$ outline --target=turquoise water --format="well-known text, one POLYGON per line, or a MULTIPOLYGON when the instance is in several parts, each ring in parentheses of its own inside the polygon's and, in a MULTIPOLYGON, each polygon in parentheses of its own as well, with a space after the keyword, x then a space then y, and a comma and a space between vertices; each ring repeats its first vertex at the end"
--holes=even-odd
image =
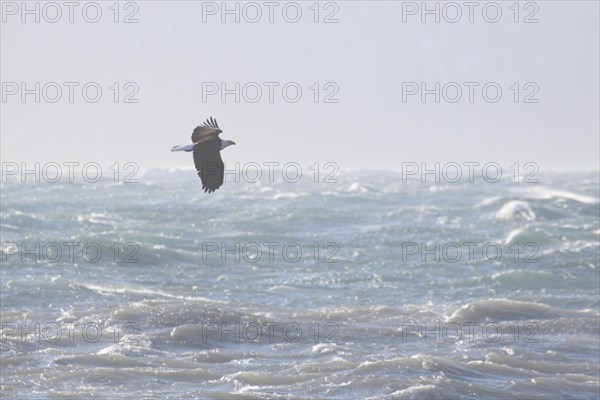
POLYGON ((337 183, 314 182, 312 178, 293 182, 228 182, 213 195, 204 194, 192 170, 146 170, 135 183, 96 182, 23 184, 10 181, 2 184, 1 353, 2 398, 132 398, 142 396, 220 398, 501 398, 597 398, 599 390, 599 255, 600 219, 597 172, 539 174, 540 183, 496 182, 424 183, 413 179, 403 184, 398 171, 340 171, 337 183))

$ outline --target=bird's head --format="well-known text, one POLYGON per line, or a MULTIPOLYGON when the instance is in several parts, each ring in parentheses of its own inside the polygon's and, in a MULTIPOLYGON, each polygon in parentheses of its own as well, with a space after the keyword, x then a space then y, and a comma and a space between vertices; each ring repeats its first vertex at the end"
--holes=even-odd
POLYGON ((234 141, 228 140, 221 140, 221 150, 222 150, 227 147, 231 145, 235 145, 236 143, 234 141))

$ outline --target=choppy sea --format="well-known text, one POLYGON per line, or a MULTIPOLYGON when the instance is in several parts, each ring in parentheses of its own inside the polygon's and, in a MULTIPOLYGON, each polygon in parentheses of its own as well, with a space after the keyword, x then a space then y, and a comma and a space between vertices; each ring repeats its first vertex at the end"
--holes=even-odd
POLYGON ((1 288, 0 395, 3 399, 50 398, 379 399, 485 398, 490 399, 598 399, 600 387, 600 256, 599 172, 552 172, 539 174, 537 183, 515 182, 510 175, 494 183, 479 178, 457 182, 411 179, 404 182, 399 171, 340 171, 329 183, 309 172, 296 182, 291 179, 229 179, 221 189, 209 195, 201 191, 199 178, 189 169, 158 169, 141 172, 134 183, 111 179, 34 184, 9 181, 1 184, 1 288))

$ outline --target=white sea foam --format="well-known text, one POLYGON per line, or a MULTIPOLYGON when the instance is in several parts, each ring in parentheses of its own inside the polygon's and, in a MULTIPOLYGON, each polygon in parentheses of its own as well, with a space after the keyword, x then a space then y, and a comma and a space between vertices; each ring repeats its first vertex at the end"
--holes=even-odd
POLYGON ((358 182, 353 182, 347 190, 347 192, 356 193, 362 193, 377 192, 378 190, 368 185, 362 184, 358 182))
POLYGON ((595 204, 599 202, 599 199, 590 196, 578 194, 565 190, 554 189, 542 186, 535 186, 533 187, 529 187, 519 191, 523 196, 529 199, 567 199, 576 201, 581 203, 588 204, 595 204))
POLYGON ((531 221, 536 219, 536 215, 530 205, 527 201, 511 201, 507 203, 496 213, 496 217, 500 219, 508 219, 521 218, 526 220, 531 221))

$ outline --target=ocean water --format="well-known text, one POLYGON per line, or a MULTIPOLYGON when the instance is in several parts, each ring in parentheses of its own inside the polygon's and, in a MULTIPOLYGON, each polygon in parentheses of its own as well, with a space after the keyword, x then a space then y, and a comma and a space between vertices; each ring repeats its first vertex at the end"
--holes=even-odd
POLYGON ((159 169, 142 172, 137 183, 116 183, 111 179, 37 184, 10 182, 1 184, 1 229, 2 248, 1 287, 0 398, 153 398, 428 399, 445 398, 536 399, 598 399, 600 387, 599 181, 597 172, 539 173, 539 183, 515 182, 509 177, 493 184, 477 177, 474 182, 402 181, 398 171, 339 171, 336 182, 315 182, 310 171, 296 183, 277 178, 271 184, 264 174, 258 183, 231 180, 212 196, 202 193, 199 179, 189 169, 159 169))

